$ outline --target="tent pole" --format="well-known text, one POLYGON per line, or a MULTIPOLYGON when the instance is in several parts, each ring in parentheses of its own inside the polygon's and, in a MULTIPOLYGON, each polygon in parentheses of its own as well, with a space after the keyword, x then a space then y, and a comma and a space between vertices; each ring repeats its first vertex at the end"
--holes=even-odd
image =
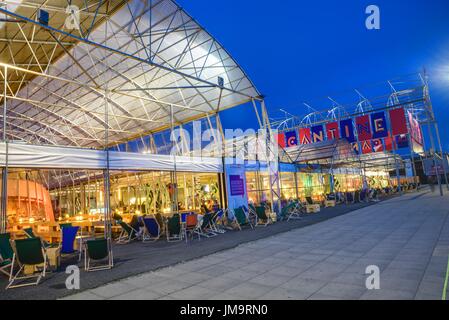
POLYGON ((429 137, 430 137, 431 145, 431 151, 433 159, 433 165, 435 169, 435 175, 436 175, 439 188, 440 192, 440 196, 443 196, 443 190, 441 182, 441 179, 437 165, 436 153, 434 139, 432 133, 431 127, 431 123, 428 121, 427 125, 429 137))
POLYGON ((8 179, 7 181, 8 171, 8 144, 6 130, 7 97, 7 74, 8 70, 6 64, 4 67, 4 81, 3 104, 3 141, 5 144, 5 166, 2 170, 2 189, 1 200, 0 233, 5 233, 7 229, 7 185, 8 179))
POLYGON ((442 165, 445 181, 446 186, 449 191, 449 186, 446 168, 447 156, 445 160, 445 158, 443 152, 439 131, 438 125, 435 119, 434 122, 434 126, 436 134, 437 140, 439 146, 439 150, 441 155, 442 161, 442 165))
POLYGON ((112 246, 111 239, 112 241, 111 226, 110 198, 110 170, 109 147, 108 149, 109 141, 109 120, 108 111, 109 113, 108 98, 109 92, 106 87, 104 96, 105 100, 105 144, 106 168, 103 172, 104 186, 104 236, 107 240, 109 253, 109 258, 112 263, 112 246))

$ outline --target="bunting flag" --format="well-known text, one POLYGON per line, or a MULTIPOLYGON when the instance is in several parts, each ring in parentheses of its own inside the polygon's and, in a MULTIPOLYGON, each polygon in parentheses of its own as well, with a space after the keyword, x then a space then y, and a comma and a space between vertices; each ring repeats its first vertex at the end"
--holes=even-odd
POLYGON ((382 141, 382 139, 375 139, 371 141, 372 146, 373 150, 373 152, 382 152, 384 149, 382 141))
POLYGON ((393 138, 391 136, 387 136, 389 137, 384 138, 385 148, 386 151, 393 151, 393 138))
POLYGON ((358 140, 361 141, 370 140, 372 137, 370 122, 369 116, 367 115, 363 115, 365 116, 360 116, 356 118, 356 125, 358 137, 358 140))
POLYGON ((406 134, 403 134, 395 136, 395 140, 397 149, 406 148, 410 147, 409 146, 409 144, 408 139, 406 134))
POLYGON ((332 122, 326 124, 326 135, 328 140, 338 139, 340 138, 338 122, 332 122))
POLYGON ((297 134, 295 130, 286 132, 285 133, 286 147, 289 148, 287 147, 297 146, 298 144, 297 138, 297 134))
POLYGON ((362 154, 368 154, 372 152, 372 147, 371 142, 370 140, 366 140, 366 141, 361 142, 362 150, 362 154))
POLYGON ((405 115, 404 108, 397 108, 399 109, 390 110, 389 112, 391 127, 391 132, 393 136, 399 135, 402 134, 406 134, 408 133, 406 120, 405 115))
POLYGON ((351 144, 353 151, 358 155, 360 151, 359 147, 359 143, 357 142, 355 142, 351 144))
POLYGON ((311 133, 310 128, 301 128, 300 130, 299 128, 300 143, 301 145, 308 144, 312 143, 311 137, 311 133))
POLYGON ((383 138, 388 136, 388 132, 386 120, 385 112, 381 111, 383 112, 378 112, 371 114, 372 137, 374 139, 383 138))
POLYGON ((276 139, 278 144, 281 148, 285 148, 286 147, 285 138, 285 134, 283 133, 279 133, 276 135, 276 139))
POLYGON ((423 153, 424 150, 423 145, 423 138, 421 128, 418 121, 413 115, 411 112, 408 112, 409 125, 410 129, 410 134, 413 152, 418 153, 423 153))
POLYGON ((353 124, 352 119, 346 119, 340 121, 340 130, 341 138, 347 139, 346 140, 350 143, 352 143, 356 141, 355 137, 353 124))
POLYGON ((311 128, 311 139, 313 143, 320 142, 324 141, 325 138, 323 126, 322 125, 318 125, 311 128))

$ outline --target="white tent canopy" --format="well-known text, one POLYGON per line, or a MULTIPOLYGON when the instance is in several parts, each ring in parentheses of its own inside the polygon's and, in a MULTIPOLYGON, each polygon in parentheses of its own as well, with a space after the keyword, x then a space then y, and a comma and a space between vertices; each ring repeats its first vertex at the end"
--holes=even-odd
MULTIPOLYGON (((99 170, 106 169, 106 151, 100 150, 91 150, 82 148, 64 147, 42 146, 12 143, 8 143, 8 167, 17 168, 64 169, 95 169, 99 170)), ((218 173, 222 172, 222 160, 219 158, 204 158, 180 156, 146 154, 142 154, 127 152, 119 152, 109 151, 109 170, 116 170, 170 171, 176 170, 180 172, 189 172, 218 173)), ((6 162, 6 143, 0 143, 0 166, 5 166, 6 162)))
POLYGON ((167 129, 171 124, 179 125, 246 102, 259 97, 259 93, 242 69, 218 41, 172 0, 84 1, 70 1, 80 8, 80 30, 65 27, 67 1, 44 1, 22 2, 15 0, 4 0, 0 8, 0 15, 21 23, 8 22, 0 26, 0 70, 2 79, 4 67, 8 67, 7 126, 7 139, 39 144, 102 148, 105 142, 105 132, 108 127, 108 145, 125 142, 133 138, 167 129), (48 11, 50 15, 48 27, 35 20, 38 8, 48 11), (219 77, 224 81, 219 85, 219 77))

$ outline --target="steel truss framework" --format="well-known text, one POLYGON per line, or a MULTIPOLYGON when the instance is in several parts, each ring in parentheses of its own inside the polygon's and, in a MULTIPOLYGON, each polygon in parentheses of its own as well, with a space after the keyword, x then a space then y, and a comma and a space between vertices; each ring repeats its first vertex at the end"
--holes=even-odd
MULTIPOLYGON (((271 119, 272 126, 280 132, 288 131, 294 128, 305 128, 347 118, 353 118, 360 115, 368 114, 374 111, 388 110, 399 107, 403 107, 412 113, 422 128, 427 127, 427 143, 430 150, 427 154, 434 159, 434 165, 438 157, 443 158, 443 153, 437 123, 430 98, 428 80, 425 72, 404 76, 362 89, 355 89, 349 97, 354 102, 354 94, 357 98, 357 102, 346 104, 339 103, 337 97, 325 97, 330 108, 323 110, 319 110, 313 107, 311 103, 303 103, 309 112, 304 116, 293 115, 282 109, 283 117, 271 119), (367 95, 367 91, 375 93, 367 95)), ((395 170, 399 181, 399 169, 403 167, 403 157, 399 156, 396 149, 392 153, 384 151, 380 154, 360 155, 356 161, 352 159, 336 159, 332 157, 332 164, 342 166, 353 166, 358 164, 363 169, 376 169, 395 170)), ((441 185, 440 176, 437 175, 441 195, 443 193, 441 185)), ((413 150, 410 150, 410 159, 414 157, 413 150)), ((347 92, 340 94, 348 99, 347 92)), ((444 176, 447 185, 447 175, 444 171, 444 176)), ((413 159, 412 161, 413 170, 416 175, 413 159)), ((408 135, 410 147, 410 135, 408 135)))
POLYGON ((171 107, 175 126, 196 119, 215 114, 221 110, 259 98, 259 93, 244 72, 221 45, 190 16, 171 0, 134 1, 69 1, 79 8, 79 29, 68 30, 65 26, 66 19, 71 17, 65 11, 66 1, 27 1, 7 0, 0 8, 0 13, 6 18, 0 30, 0 77, 5 78, 4 73, 7 68, 7 134, 11 139, 28 141, 26 142, 102 148, 106 126, 109 131, 109 144, 117 144, 142 135, 154 133, 171 127, 171 107), (47 27, 36 20, 38 8, 50 12, 50 22, 47 27), (109 107, 107 120, 104 108, 106 99, 109 107), (224 80, 219 84, 218 77, 224 80))
MULTIPOLYGON (((0 5, 0 77, 2 84, 1 102, 3 109, 1 116, 3 141, 22 141, 26 143, 108 149, 134 140, 149 137, 147 152, 158 152, 157 135, 166 131, 170 132, 197 119, 206 119, 209 127, 215 126, 224 137, 218 112, 250 101, 266 115, 263 98, 242 69, 223 46, 172 0, 33 0, 4 0, 0 5), (49 12, 49 23, 45 24, 37 18, 40 9, 49 12), (68 18, 72 26, 67 25, 68 18)), ((2 231, 6 229, 6 193, 2 194, 2 231)), ((3 169, 2 182, 3 190, 7 190, 7 150, 6 165, 3 169)), ((106 193, 109 188, 109 168, 103 173, 106 193)), ((265 115, 260 126, 271 132, 265 115)), ((105 209, 109 214, 107 198, 105 199, 105 209)))

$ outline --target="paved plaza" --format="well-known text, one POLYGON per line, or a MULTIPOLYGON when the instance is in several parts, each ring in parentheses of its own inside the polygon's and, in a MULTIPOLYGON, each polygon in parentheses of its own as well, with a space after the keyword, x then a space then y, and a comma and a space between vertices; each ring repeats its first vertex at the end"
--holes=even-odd
POLYGON ((67 299, 228 299, 234 300, 243 299, 441 299, 449 252, 449 196, 441 197, 427 190, 419 193, 411 193, 351 212, 320 223, 244 244, 232 249, 222 251, 204 257, 128 278, 69 296, 67 299), (368 290, 365 285, 366 277, 365 270, 370 264, 380 268, 380 290, 368 290))

